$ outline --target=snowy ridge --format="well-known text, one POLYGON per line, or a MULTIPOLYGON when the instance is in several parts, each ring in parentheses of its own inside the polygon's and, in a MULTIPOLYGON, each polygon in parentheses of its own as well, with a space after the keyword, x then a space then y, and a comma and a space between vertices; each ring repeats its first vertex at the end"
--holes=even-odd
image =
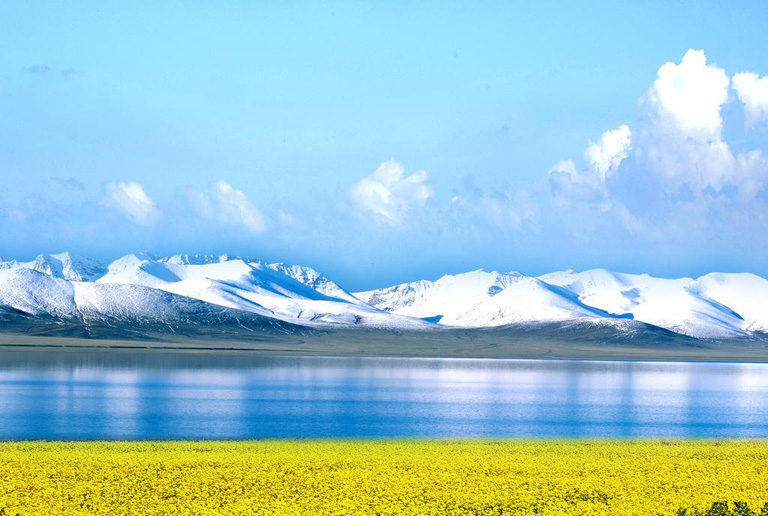
POLYGON ((110 265, 108 273, 96 281, 103 284, 137 284, 204 301, 213 304, 306 325, 356 325, 404 328, 422 328, 428 325, 423 321, 391 314, 362 302, 311 268, 278 264, 266 264, 258 260, 227 256, 180 255, 157 259, 148 254, 124 256, 110 265))
POLYGON ((476 271, 444 276, 434 281, 423 280, 353 294, 313 268, 228 255, 177 255, 159 258, 147 253, 129 254, 105 266, 91 259, 62 253, 39 256, 30 262, 0 261, 0 308, 15 310, 24 314, 87 322, 98 321, 165 324, 171 321, 236 320, 239 313, 253 321, 267 320, 309 327, 371 327, 393 329, 434 330, 447 327, 473 328, 549 324, 561 324, 564 328, 611 327, 628 336, 640 322, 690 337, 725 339, 768 335, 768 280, 750 273, 712 273, 698 278, 662 279, 643 274, 628 274, 599 269, 580 272, 569 270, 532 277, 515 272, 476 271))
POLYGON ((756 332, 768 333, 768 281, 756 275, 713 273, 697 279, 664 279, 643 275, 618 273, 600 269, 578 273, 571 270, 551 273, 535 278, 518 274, 477 271, 462 274, 445 276, 434 282, 420 281, 371 291, 354 293, 358 298, 392 313, 437 319, 443 324, 455 326, 485 327, 524 322, 566 321, 582 321, 604 324, 610 321, 632 319, 685 335, 700 338, 728 338, 748 336, 756 332))
POLYGON ((745 273, 733 273, 729 274, 717 273, 710 273, 697 280, 699 293, 735 311, 744 320, 743 329, 750 331, 756 331, 768 333, 768 280, 753 274, 745 273))
POLYGON ((380 290, 357 293, 357 297, 393 313, 436 320, 445 325, 471 327, 497 326, 525 322, 560 321, 575 319, 591 319, 612 317, 603 310, 588 306, 578 300, 571 292, 546 283, 538 279, 521 275, 515 272, 508 273, 488 272, 478 270, 468 273, 444 276, 434 282, 415 282, 380 290))
POLYGON ((287 332, 291 327, 273 319, 231 310, 155 289, 134 285, 101 284, 92 282, 72 282, 30 269, 20 268, 0 270, 0 306, 30 315, 52 317, 62 322, 79 322, 87 325, 100 324, 113 327, 140 326, 158 326, 171 331, 180 324, 196 324, 200 325, 223 324, 253 331, 255 329, 287 332))
POLYGON ((270 269, 288 276, 305 285, 329 297, 338 299, 357 304, 362 304, 362 302, 350 293, 342 288, 337 284, 310 267, 295 265, 288 265, 281 263, 267 264, 270 269))
POLYGON ((93 281, 102 276, 106 272, 106 268, 99 262, 86 257, 74 256, 67 252, 49 255, 40 254, 34 260, 29 262, 9 261, 4 261, 0 259, 0 270, 5 269, 24 269, 33 270, 54 277, 74 281, 93 281))
POLYGON ((701 278, 662 279, 643 274, 625 274, 596 269, 579 273, 569 271, 544 275, 541 279, 574 292, 584 303, 610 312, 631 314, 634 319, 690 336, 708 338, 724 338, 741 336, 752 331, 763 329, 768 325, 768 291, 762 278, 752 276, 747 282, 739 281, 739 275, 731 274, 708 275, 701 278), (750 289, 754 291, 751 296, 746 295, 750 289))

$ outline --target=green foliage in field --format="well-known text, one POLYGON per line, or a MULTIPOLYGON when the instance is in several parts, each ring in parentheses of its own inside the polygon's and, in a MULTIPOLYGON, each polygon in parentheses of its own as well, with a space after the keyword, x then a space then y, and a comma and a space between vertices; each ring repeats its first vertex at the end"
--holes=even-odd
POLYGON ((764 504, 761 509, 756 511, 751 509, 747 502, 739 501, 730 504, 726 501, 721 501, 717 502, 713 502, 711 506, 707 510, 685 509, 679 509, 675 516, 768 516, 768 503, 764 504))

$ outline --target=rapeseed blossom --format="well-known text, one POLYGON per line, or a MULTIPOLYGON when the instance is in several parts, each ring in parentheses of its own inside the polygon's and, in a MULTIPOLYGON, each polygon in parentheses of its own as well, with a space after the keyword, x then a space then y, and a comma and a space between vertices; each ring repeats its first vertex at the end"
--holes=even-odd
POLYGON ((721 500, 745 502, 757 510, 768 500, 768 442, 756 441, 595 441, 579 440, 439 441, 258 441, 236 442, 0 442, 0 508, 7 515, 258 515, 265 514, 310 515, 318 514, 423 515, 529 514, 548 515, 674 515, 679 509, 704 510, 721 500))

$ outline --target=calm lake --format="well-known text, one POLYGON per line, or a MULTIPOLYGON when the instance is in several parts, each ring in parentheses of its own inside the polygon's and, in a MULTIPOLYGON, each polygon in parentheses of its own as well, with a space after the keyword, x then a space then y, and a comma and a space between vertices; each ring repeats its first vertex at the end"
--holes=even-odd
POLYGON ((507 360, 278 357, 226 356, 108 352, 4 351, 0 353, 0 439, 220 439, 366 437, 470 437, 541 436, 576 437, 768 437, 768 364, 607 362, 507 360))

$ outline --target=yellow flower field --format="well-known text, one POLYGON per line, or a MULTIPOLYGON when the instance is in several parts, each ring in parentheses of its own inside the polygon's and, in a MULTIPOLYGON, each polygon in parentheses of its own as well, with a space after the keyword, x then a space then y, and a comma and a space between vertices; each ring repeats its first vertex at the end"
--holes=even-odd
POLYGON ((438 514, 639 515, 676 514, 679 508, 706 510, 716 501, 744 501, 758 514, 768 498, 768 442, 724 441, 507 441, 261 441, 239 442, 168 442, 0 443, 0 515, 86 514, 113 515, 388 514, 438 514))

